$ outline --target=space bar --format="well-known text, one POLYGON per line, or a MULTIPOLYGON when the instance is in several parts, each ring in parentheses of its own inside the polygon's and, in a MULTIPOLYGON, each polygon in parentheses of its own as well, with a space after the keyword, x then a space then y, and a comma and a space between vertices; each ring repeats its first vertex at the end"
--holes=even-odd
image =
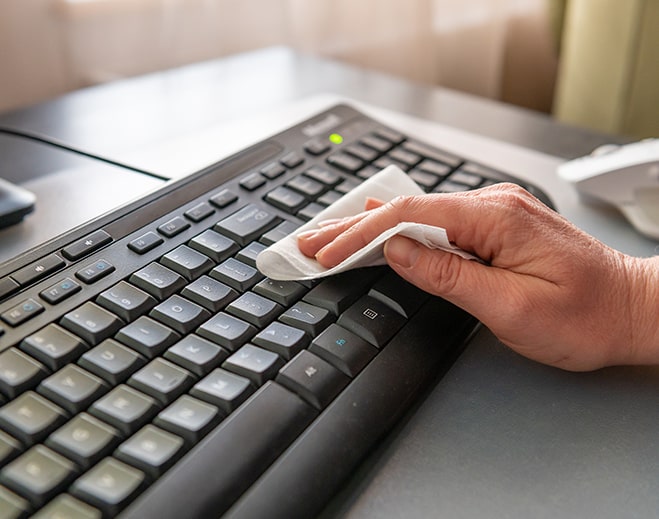
POLYGON ((222 514, 290 444, 315 417, 316 411, 294 394, 272 382, 268 382, 240 408, 208 436, 193 450, 120 515, 121 518, 201 518, 216 517, 222 514))

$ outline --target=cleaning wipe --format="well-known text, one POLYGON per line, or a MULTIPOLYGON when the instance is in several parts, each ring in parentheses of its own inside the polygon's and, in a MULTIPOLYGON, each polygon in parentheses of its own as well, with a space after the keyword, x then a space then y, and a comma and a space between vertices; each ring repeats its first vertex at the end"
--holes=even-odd
POLYGON ((318 228, 318 222, 331 219, 348 217, 363 212, 367 198, 374 198, 387 202, 400 195, 416 195, 425 193, 406 173, 396 166, 391 165, 384 169, 361 184, 292 233, 260 253, 257 258, 257 268, 265 275, 274 280, 305 280, 318 278, 357 268, 386 264, 383 252, 384 244, 386 240, 397 234, 411 238, 430 248, 442 250, 457 254, 466 259, 476 259, 475 257, 450 243, 444 228, 412 222, 403 222, 385 231, 364 247, 333 268, 325 268, 317 261, 302 254, 297 246, 297 235, 302 232, 318 228))

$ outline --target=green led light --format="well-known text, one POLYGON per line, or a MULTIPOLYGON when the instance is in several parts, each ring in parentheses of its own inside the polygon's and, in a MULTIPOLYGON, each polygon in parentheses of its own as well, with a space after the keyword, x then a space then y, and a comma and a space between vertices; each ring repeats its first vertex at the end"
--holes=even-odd
POLYGON ((340 144, 343 142, 343 138, 340 134, 334 133, 329 136, 329 141, 334 144, 340 144))

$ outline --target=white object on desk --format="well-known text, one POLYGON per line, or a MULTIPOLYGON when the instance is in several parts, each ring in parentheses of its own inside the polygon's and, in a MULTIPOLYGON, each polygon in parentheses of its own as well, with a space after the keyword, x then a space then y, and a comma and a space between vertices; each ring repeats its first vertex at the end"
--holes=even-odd
POLYGON ((558 173, 564 179, 574 184, 581 194, 601 200, 616 206, 637 230, 648 237, 659 239, 659 139, 650 139, 626 145, 598 148, 591 155, 570 161, 559 166, 558 173))
POLYGON ((396 166, 390 165, 358 186, 297 230, 260 253, 257 259, 257 266, 260 272, 275 280, 296 280, 313 279, 327 276, 352 269, 385 264, 383 249, 386 240, 397 234, 412 238, 430 248, 439 249, 459 255, 466 259, 476 259, 472 255, 452 245, 448 239, 444 228, 412 222, 403 222, 383 232, 376 238, 335 267, 326 270, 317 260, 302 255, 297 245, 297 235, 304 231, 318 228, 318 221, 351 216, 363 212, 367 196, 387 202, 399 195, 416 195, 425 193, 409 176, 396 166))

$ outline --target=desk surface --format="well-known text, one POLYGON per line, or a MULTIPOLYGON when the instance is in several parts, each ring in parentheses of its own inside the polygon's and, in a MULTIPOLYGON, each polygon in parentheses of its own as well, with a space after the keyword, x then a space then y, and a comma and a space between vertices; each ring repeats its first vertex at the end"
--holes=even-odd
MULTIPOLYGON (((476 335, 459 360, 370 457, 326 510, 325 517, 596 517, 654 516, 659 508, 659 444, 659 371, 655 368, 613 368, 585 374, 573 374, 539 365, 513 354, 484 329, 476 335)), ((601 238, 631 253, 651 254, 656 244, 640 238, 614 213, 582 207, 573 192, 559 184, 553 172, 561 157, 578 157, 609 138, 557 125, 545 116, 448 91, 410 83, 384 75, 300 55, 284 49, 272 49, 88 89, 36 107, 0 116, 0 126, 42 133, 63 142, 144 169, 157 170, 163 165, 158 153, 166 144, 224 134, 228 142, 218 142, 217 158, 248 142, 217 128, 238 127, 254 141, 277 129, 271 126, 299 116, 315 104, 305 104, 306 97, 327 91, 369 104, 364 107, 393 124, 442 142, 467 156, 474 153, 542 184, 556 199, 559 210, 601 238), (287 113, 259 120, 258 115, 282 109, 287 113)), ((96 167, 79 157, 59 154, 31 142, 30 150, 18 152, 14 144, 0 140, 3 156, 13 152, 10 171, 0 163, 2 177, 40 187, 61 177, 64 188, 96 167)), ((197 158, 182 156, 170 173, 175 176, 195 167, 197 158)), ((106 172, 86 182, 97 186, 85 193, 83 187, 72 199, 94 195, 106 172)), ((35 224, 46 225, 43 213, 34 213, 35 224)), ((136 195, 150 187, 145 184, 124 195, 136 195)), ((122 170, 127 186, 136 178, 122 170)), ((9 240, 7 232, 0 233, 0 246, 9 240)))

